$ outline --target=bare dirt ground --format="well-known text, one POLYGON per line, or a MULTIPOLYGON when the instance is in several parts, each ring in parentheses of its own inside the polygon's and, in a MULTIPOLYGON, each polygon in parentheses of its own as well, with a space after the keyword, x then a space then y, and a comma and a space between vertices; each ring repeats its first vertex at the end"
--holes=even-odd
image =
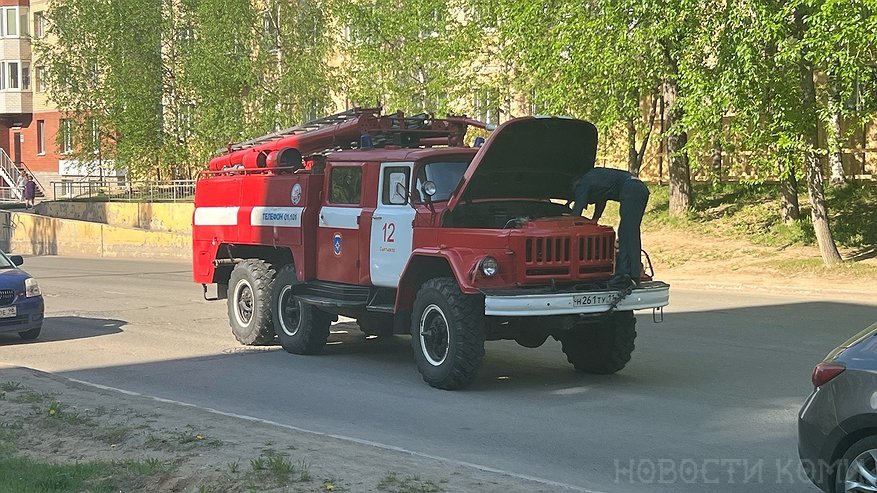
POLYGON ((150 474, 116 478, 120 492, 263 492, 389 492, 396 493, 457 492, 535 492, 564 491, 560 488, 424 457, 225 415, 145 397, 96 388, 30 369, 0 366, 0 421, 6 437, 13 434, 18 451, 40 462, 65 463, 100 461, 123 463, 133 461, 155 466, 150 474))
POLYGON ((657 232, 643 232, 643 246, 651 257, 657 278, 681 287, 746 290, 816 296, 828 294, 859 299, 872 300, 877 296, 873 288, 877 283, 877 256, 874 251, 841 251, 846 259, 857 259, 835 267, 824 267, 817 246, 803 246, 774 247, 757 245, 745 240, 713 237, 690 232, 669 234, 657 232))

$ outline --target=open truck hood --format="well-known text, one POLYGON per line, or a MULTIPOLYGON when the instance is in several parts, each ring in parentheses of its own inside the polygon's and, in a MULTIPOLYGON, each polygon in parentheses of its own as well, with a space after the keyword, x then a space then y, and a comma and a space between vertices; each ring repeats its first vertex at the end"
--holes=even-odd
POLYGON ((593 124, 582 120, 551 117, 525 117, 508 121, 496 129, 473 159, 456 191, 450 198, 448 206, 451 210, 460 202, 496 198, 573 199, 573 181, 586 171, 594 167, 596 157, 597 129, 593 124))

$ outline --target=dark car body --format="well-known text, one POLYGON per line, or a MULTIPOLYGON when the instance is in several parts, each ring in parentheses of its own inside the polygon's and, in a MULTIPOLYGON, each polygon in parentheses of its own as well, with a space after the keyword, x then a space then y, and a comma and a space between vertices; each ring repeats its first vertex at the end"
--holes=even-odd
POLYGON ((805 472, 814 483, 825 492, 835 492, 838 483, 837 476, 844 455, 857 442, 877 435, 877 322, 830 352, 814 370, 813 378, 815 387, 801 409, 798 422, 799 452, 805 472))
POLYGON ((33 339, 38 336, 43 323, 44 313, 44 302, 38 286, 32 276, 17 267, 24 262, 21 256, 8 256, 0 251, 0 333, 17 332, 23 339, 33 339))

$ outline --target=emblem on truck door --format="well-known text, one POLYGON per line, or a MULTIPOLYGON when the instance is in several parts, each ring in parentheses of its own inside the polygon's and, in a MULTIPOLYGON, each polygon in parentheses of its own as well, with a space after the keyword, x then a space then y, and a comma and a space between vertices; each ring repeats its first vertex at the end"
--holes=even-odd
POLYGON ((340 256, 342 249, 342 235, 339 233, 335 233, 333 240, 333 251, 336 256, 340 256))
POLYGON ((298 205, 301 199, 302 195, 302 189, 300 184, 296 183, 292 188, 291 193, 291 200, 293 205, 298 205))

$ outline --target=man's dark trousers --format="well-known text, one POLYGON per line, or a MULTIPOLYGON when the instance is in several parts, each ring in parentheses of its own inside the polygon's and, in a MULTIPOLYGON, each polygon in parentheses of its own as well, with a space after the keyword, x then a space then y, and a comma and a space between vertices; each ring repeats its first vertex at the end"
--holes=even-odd
POLYGON ((640 280, 641 266, 641 239, 640 230, 642 221, 649 195, 648 187, 640 179, 632 178, 625 181, 620 192, 620 204, 619 245, 618 256, 616 260, 616 277, 627 276, 636 281, 640 280))

